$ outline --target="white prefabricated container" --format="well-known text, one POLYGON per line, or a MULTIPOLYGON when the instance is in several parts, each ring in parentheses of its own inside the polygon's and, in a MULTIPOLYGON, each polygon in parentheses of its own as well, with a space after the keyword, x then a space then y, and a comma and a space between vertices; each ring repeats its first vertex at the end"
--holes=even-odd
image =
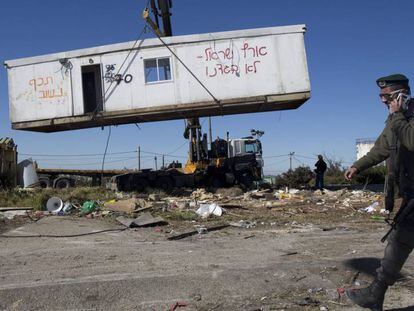
POLYGON ((97 47, 28 58, 5 61, 8 74, 10 116, 13 129, 50 132, 108 125, 221 115, 291 109, 297 108, 310 97, 310 87, 304 42, 305 25, 287 26, 163 38, 169 49, 157 38, 97 47))

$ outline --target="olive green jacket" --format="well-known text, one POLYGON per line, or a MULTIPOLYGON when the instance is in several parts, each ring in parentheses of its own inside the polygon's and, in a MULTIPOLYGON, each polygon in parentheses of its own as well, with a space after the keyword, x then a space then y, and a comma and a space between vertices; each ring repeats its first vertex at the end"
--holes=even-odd
MULTIPOLYGON (((390 146, 392 145, 393 135, 396 142, 397 152, 395 169, 396 189, 396 195, 400 197, 414 197, 414 120, 413 113, 396 112, 388 117, 385 128, 376 141, 373 148, 363 157, 352 165, 360 171, 361 171, 380 163, 388 159, 390 155, 390 146)), ((414 104, 412 100, 411 104, 414 104)))

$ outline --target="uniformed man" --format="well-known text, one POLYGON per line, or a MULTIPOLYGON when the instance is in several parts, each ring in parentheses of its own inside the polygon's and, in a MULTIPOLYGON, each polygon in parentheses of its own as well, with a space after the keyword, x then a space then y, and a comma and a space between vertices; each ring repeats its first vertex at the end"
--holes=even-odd
POLYGON ((387 210, 392 211, 395 196, 403 198, 399 213, 390 235, 380 267, 374 280, 367 288, 349 288, 346 292, 348 297, 359 306, 373 310, 383 310, 383 303, 386 289, 395 283, 401 269, 414 247, 414 120, 413 116, 414 102, 410 96, 410 89, 407 77, 400 73, 380 78, 376 81, 380 89, 380 99, 387 106, 389 113, 384 130, 376 141, 374 146, 367 155, 354 163, 345 173, 345 177, 350 180, 358 173, 368 168, 387 160, 388 173, 385 206, 387 210))

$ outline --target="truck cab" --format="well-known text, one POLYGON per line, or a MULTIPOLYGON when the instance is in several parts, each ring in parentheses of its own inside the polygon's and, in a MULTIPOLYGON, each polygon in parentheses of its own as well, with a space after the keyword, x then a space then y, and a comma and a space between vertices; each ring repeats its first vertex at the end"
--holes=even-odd
POLYGON ((264 165, 263 156, 262 145, 260 140, 250 136, 238 139, 229 139, 229 157, 243 156, 249 154, 255 154, 256 158, 257 165, 262 169, 264 165))

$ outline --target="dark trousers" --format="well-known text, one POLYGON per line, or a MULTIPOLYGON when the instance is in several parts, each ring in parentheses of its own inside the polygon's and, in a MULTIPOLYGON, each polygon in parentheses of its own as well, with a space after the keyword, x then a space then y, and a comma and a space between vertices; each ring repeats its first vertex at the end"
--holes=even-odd
POLYGON ((324 186, 324 173, 316 173, 315 188, 318 189, 323 190, 324 186))
MULTIPOLYGON (((385 249, 384 256, 381 262, 381 267, 377 271, 377 278, 392 286, 396 281, 403 266, 412 251, 414 247, 414 212, 411 212, 405 220, 401 224, 397 224, 397 226, 390 235, 388 239, 388 243, 385 249)), ((404 200, 401 207, 402 208, 408 204, 408 200, 404 200)))

